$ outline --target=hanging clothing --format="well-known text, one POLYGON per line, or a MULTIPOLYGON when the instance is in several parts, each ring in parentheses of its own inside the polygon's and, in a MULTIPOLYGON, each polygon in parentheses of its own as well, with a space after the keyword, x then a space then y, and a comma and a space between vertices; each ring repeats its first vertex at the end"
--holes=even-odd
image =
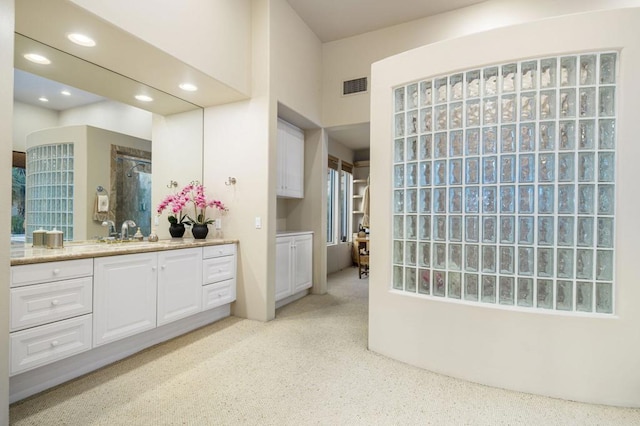
POLYGON ((367 181, 367 185, 364 190, 362 205, 363 217, 362 226, 368 228, 369 228, 370 200, 369 202, 370 181, 368 176, 367 181))

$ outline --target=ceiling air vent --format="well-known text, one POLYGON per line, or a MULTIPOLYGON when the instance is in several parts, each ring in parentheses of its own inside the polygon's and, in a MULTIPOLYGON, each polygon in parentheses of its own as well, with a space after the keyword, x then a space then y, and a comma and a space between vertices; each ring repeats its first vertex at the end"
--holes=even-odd
POLYGON ((365 92, 367 91, 367 77, 358 78, 346 81, 343 82, 343 95, 347 95, 365 92))

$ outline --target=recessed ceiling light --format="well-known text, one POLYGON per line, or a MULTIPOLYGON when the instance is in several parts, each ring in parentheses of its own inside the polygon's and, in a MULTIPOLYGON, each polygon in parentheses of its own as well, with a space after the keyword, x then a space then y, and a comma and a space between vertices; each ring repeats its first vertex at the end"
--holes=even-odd
POLYGON ((154 99, 146 95, 142 95, 142 94, 140 95, 136 95, 135 98, 140 101, 145 102, 150 102, 154 99))
POLYGON ((40 96, 39 101, 44 102, 48 102, 49 100, 45 97, 41 97, 40 96))
POLYGON ((38 64, 42 64, 47 65, 51 63, 49 59, 44 56, 34 53, 29 53, 24 55, 24 59, 25 58, 30 61, 38 64))
POLYGON ((178 86, 183 90, 188 91, 197 91, 198 89, 198 87, 193 84, 189 83, 183 83, 178 86))
POLYGON ((61 94, 65 96, 69 96, 72 94, 67 90, 63 90, 62 89, 61 94))
POLYGON ((93 47, 97 44, 96 43, 93 39, 85 35, 77 33, 72 33, 67 36, 69 40, 78 45, 86 47, 93 47))

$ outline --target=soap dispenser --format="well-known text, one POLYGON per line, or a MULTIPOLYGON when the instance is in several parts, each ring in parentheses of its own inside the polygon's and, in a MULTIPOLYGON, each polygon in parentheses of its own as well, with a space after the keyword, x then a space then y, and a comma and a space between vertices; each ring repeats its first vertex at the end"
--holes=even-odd
POLYGON ((152 227, 152 230, 148 237, 148 241, 151 242, 157 242, 159 238, 155 231, 155 227, 152 227))

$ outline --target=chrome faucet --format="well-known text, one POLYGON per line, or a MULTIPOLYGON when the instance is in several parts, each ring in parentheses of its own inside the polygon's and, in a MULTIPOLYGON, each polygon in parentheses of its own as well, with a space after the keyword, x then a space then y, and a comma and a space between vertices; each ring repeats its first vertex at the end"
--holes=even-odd
POLYGON ((102 226, 104 227, 108 227, 108 237, 113 237, 118 235, 116 231, 115 224, 112 220, 107 220, 102 222, 102 226))
POLYGON ((129 239, 128 232, 129 228, 134 228, 137 226, 134 221, 130 220, 126 220, 122 223, 121 230, 121 240, 125 240, 129 239))

